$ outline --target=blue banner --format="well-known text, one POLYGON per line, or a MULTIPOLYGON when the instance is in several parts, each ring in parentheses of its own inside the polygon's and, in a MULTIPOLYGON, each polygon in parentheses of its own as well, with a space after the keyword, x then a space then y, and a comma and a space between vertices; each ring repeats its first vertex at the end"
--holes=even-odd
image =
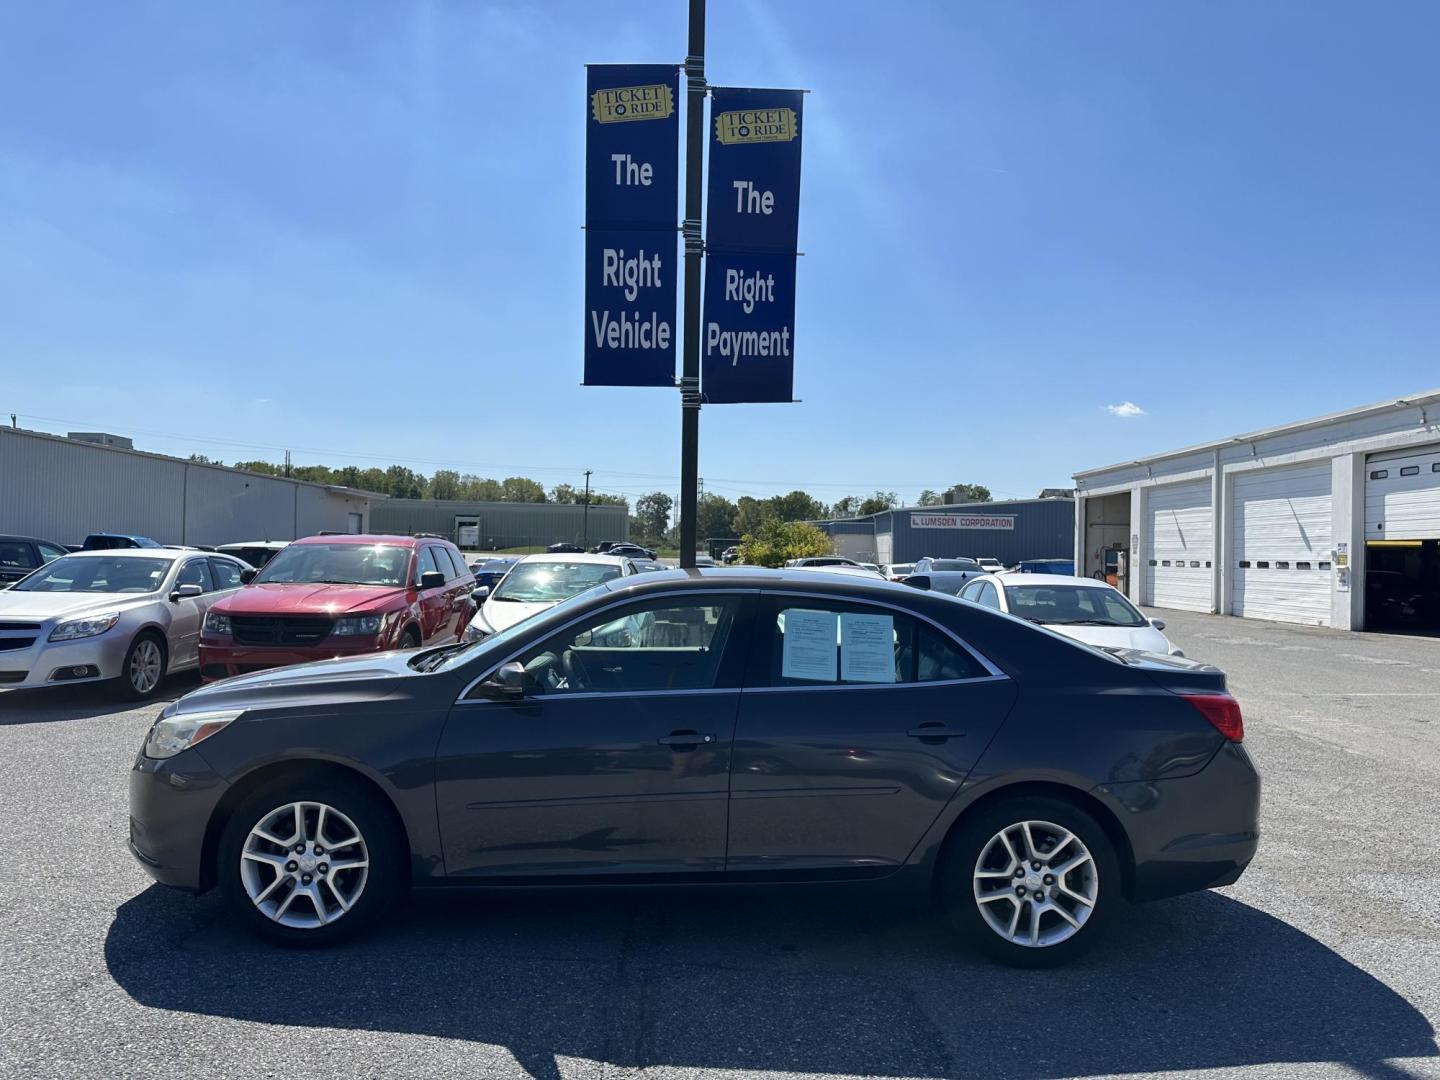
POLYGON ((712 91, 702 332, 702 399, 706 404, 793 401, 795 276, 801 154, 802 91, 718 88, 712 91))
POLYGON ((585 385, 674 386, 676 352, 679 90, 678 67, 671 65, 592 65, 587 68, 586 130, 585 385))

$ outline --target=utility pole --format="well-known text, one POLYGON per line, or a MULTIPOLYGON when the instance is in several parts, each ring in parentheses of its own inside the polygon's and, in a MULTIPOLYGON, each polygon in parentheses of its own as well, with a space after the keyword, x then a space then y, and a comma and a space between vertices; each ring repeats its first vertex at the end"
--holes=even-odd
POLYGON ((590 502, 590 479, 593 470, 588 469, 584 471, 585 479, 585 489, 584 498, 582 546, 588 548, 588 513, 590 502))
POLYGON ((702 210, 702 165, 707 132, 704 116, 706 85, 704 74, 705 23, 705 0, 689 0, 688 51, 684 65, 687 81, 687 106, 684 237, 684 330, 681 390, 682 407, 679 566, 692 569, 696 563, 698 489, 698 448, 700 405, 701 280, 703 245, 701 226, 702 210))

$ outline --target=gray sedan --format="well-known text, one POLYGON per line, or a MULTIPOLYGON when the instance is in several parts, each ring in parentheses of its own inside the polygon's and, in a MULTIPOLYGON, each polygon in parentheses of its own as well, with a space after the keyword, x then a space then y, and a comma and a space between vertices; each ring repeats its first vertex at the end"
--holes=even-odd
POLYGON ((196 667, 200 629, 209 606, 239 588, 246 564, 229 556, 188 550, 130 549, 72 553, 49 563, 0 593, 0 691, 109 680, 122 697, 141 700, 154 694, 167 673, 196 667))

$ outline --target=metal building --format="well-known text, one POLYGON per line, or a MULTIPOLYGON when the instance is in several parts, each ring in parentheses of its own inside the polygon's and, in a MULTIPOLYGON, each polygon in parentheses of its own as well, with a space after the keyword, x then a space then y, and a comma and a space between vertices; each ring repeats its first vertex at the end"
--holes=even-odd
POLYGON ((1087 574, 1118 565, 1129 596, 1142 604, 1349 629, 1401 629, 1440 632, 1440 391, 1431 391, 1074 474, 1079 502, 1073 544, 1076 561, 1087 574))
POLYGON ((1069 558, 1073 545, 1075 501, 1064 497, 899 508, 861 517, 815 523, 834 538, 836 553, 860 560, 882 563, 910 563, 924 557, 993 557, 1008 565, 1029 558, 1069 558))
POLYGON ((509 502, 487 502, 460 500, 390 499, 374 507, 371 524, 375 531, 400 533, 429 532, 449 537, 463 550, 494 550, 566 542, 592 546, 602 540, 625 540, 629 538, 629 512, 625 505, 590 505, 587 516, 584 504, 509 502))
POLYGON ((321 531, 362 532, 368 528, 371 501, 385 497, 342 487, 274 477, 160 455, 13 428, 0 428, 0 533, 30 535, 73 546, 93 531, 146 535, 163 544, 217 544, 254 539, 292 539, 321 531))

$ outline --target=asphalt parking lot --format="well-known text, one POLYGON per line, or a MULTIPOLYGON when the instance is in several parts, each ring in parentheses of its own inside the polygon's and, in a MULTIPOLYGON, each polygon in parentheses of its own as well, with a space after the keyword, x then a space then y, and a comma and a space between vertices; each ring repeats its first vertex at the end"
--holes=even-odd
MULTIPOLYGON (((126 771, 158 706, 121 711, 87 689, 0 697, 0 841, 7 856, 0 886, 0 1076, 382 1076, 762 1073, 1037 1078, 1194 1072, 1212 1076, 1440 1077, 1440 685, 1440 641, 1347 634, 1164 611, 1169 635, 1192 656, 1221 664, 1245 710, 1249 745, 1267 780, 1260 856, 1238 886, 1125 911, 1097 952, 1069 970, 1035 974, 992 967, 958 951, 923 909, 831 892, 596 892, 415 901, 373 938, 323 953, 272 951, 231 925, 214 894, 196 899, 152 885, 126 852, 126 771)), ((172 696, 194 685, 185 677, 166 686, 172 696)))

